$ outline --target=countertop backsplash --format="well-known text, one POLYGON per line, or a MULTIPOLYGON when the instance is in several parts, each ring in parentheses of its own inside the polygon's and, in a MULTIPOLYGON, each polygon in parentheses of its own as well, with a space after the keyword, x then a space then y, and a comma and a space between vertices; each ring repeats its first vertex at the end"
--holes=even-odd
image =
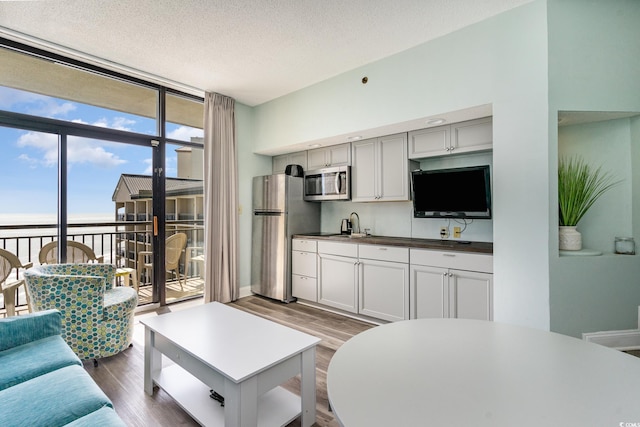
POLYGON ((349 217, 351 212, 357 212, 361 222, 360 227, 362 232, 368 228, 373 235, 414 238, 440 239, 440 227, 449 226, 450 240, 464 240, 483 242, 493 242, 493 220, 467 220, 468 226, 459 239, 453 239, 453 228, 458 225, 464 230, 464 223, 460 220, 413 218, 413 202, 382 202, 358 203, 343 201, 335 202, 322 202, 321 215, 321 231, 339 233, 341 220, 349 217))

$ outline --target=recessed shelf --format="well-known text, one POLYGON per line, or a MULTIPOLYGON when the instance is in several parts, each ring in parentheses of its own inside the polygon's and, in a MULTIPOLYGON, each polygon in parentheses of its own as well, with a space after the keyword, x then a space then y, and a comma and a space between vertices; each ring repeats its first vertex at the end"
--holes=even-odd
POLYGON ((601 251, 594 250, 590 249, 584 248, 578 251, 572 251, 560 250, 559 252, 561 257, 562 256, 572 257, 583 256, 600 256, 604 253, 601 251))

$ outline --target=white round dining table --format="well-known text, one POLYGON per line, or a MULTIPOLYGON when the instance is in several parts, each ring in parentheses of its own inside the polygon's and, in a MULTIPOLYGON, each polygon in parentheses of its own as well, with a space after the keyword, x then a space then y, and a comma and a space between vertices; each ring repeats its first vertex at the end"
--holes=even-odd
POLYGON ((528 427, 640 427, 640 358, 612 349, 556 333, 495 322, 458 319, 416 319, 382 325, 358 334, 340 347, 331 360, 327 374, 327 386, 330 405, 338 422, 345 427, 481 426, 528 427))

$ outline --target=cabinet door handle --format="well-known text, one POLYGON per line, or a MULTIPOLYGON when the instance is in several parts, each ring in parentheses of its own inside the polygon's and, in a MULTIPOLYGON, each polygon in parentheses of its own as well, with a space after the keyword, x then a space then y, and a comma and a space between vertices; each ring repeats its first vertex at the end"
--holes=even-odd
POLYGON ((448 253, 443 253, 442 255, 446 257, 454 257, 457 255, 448 253))
POLYGON ((381 247, 377 249, 379 250, 386 251, 387 249, 388 248, 381 247))

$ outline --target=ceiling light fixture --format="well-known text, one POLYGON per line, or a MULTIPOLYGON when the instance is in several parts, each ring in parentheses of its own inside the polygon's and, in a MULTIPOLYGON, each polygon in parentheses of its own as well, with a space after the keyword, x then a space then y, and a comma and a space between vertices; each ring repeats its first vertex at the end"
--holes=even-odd
POLYGON ((321 147, 321 144, 317 143, 312 144, 308 145, 309 148, 316 148, 321 147))
POLYGON ((437 118, 433 119, 430 119, 426 121, 426 124, 429 125, 437 125, 442 124, 446 122, 446 120, 442 118, 437 118))
POLYGON ((362 136, 351 136, 347 138, 349 141, 356 141, 362 139, 362 136))

